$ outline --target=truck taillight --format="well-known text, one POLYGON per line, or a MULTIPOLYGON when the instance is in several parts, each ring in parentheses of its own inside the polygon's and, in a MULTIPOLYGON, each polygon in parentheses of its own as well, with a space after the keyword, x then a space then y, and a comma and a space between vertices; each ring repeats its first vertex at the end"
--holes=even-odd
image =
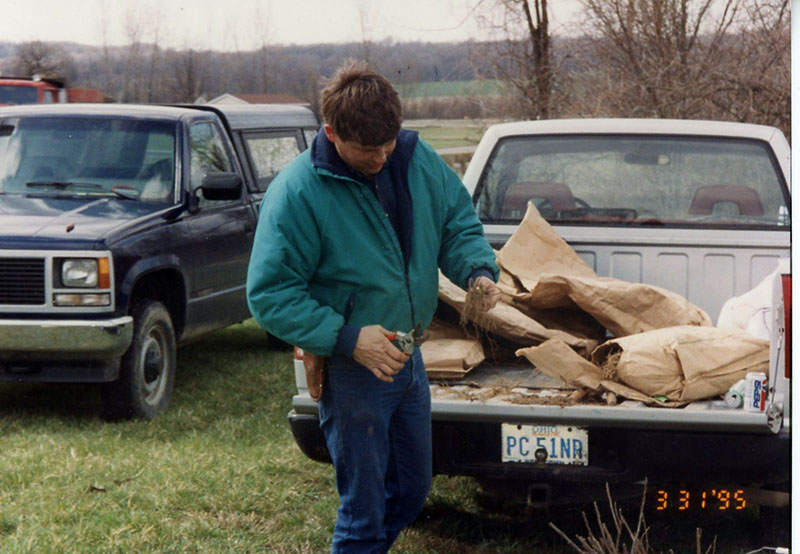
POLYGON ((781 276, 783 297, 784 301, 784 328, 785 372, 785 378, 791 378, 791 356, 792 344, 791 321, 791 306, 792 302, 791 295, 791 274, 785 274, 781 276))
POLYGON ((303 360, 303 350, 300 348, 295 346, 294 349, 294 359, 297 360, 303 360))

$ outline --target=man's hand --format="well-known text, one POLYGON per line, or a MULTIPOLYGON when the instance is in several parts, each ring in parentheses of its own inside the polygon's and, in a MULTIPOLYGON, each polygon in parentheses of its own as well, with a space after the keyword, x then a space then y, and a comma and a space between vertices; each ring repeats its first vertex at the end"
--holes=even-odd
POLYGON ((379 380, 389 383, 393 382, 392 376, 397 374, 402 369, 410 356, 396 348, 387 338, 393 333, 378 325, 372 325, 361 328, 352 356, 354 360, 368 368, 379 380))
POLYGON ((491 310, 497 303, 500 298, 500 291, 496 284, 490 279, 485 276, 481 276, 470 282, 470 290, 476 289, 481 292, 477 296, 480 300, 478 304, 473 307, 478 313, 482 313, 491 310))

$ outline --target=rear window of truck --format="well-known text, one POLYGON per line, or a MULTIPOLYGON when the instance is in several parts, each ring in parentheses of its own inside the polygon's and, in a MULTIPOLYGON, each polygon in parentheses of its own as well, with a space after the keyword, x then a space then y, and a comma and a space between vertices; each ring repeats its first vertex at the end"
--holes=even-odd
POLYGON ((585 136, 523 136, 506 138, 498 143, 476 189, 476 207, 483 223, 515 223, 521 220, 530 201, 546 220, 554 224, 620 225, 745 228, 788 228, 790 224, 789 202, 785 184, 767 143, 751 140, 698 137, 609 136, 589 135, 585 136))

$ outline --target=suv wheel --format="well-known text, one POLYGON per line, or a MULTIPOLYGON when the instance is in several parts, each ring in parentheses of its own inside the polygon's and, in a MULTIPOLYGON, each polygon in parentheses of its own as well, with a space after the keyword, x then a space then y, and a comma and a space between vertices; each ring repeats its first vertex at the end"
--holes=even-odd
POLYGON ((134 324, 134 334, 132 344, 121 359, 120 373, 117 380, 103 385, 102 390, 103 411, 105 419, 114 420, 136 418, 149 419, 166 409, 174 385, 176 362, 176 344, 174 331, 169 313, 161 302, 149 299, 138 302, 133 310, 134 324))

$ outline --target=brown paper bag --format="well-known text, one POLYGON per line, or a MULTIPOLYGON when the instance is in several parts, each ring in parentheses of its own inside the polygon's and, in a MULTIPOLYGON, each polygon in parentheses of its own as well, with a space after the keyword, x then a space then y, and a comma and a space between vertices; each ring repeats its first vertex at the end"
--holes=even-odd
POLYGON ((656 404, 667 407, 680 407, 683 403, 659 402, 653 398, 624 384, 607 379, 603 369, 589 361, 585 360, 565 344, 557 339, 551 339, 541 345, 518 350, 516 355, 527 358, 538 370, 547 375, 561 380, 572 387, 587 389, 594 392, 610 391, 619 396, 649 404, 656 404))
POLYGON ((598 347, 592 354, 592 361, 605 369, 607 373, 615 374, 618 381, 651 396, 663 396, 672 401, 688 402, 724 394, 731 386, 751 371, 769 372, 769 341, 753 337, 741 331, 723 330, 711 327, 680 326, 652 331, 611 340, 598 347))
POLYGON ((498 262, 510 275, 502 280, 506 287, 516 286, 518 292, 514 297, 515 302, 523 303, 534 309, 545 309, 576 306, 593 317, 615 336, 619 337, 665 327, 684 325, 711 326, 711 320, 705 312, 677 294, 659 287, 598 276, 539 214, 533 204, 529 204, 525 217, 513 235, 498 254, 498 262))
POLYGON ((596 277, 596 273, 553 229, 546 220, 542 218, 533 204, 529 202, 526 214, 512 236, 504 245, 498 253, 497 260, 500 266, 517 280, 525 291, 530 291, 544 275, 560 275, 580 277, 596 277))
POLYGON ((689 402, 721 395, 750 371, 769 372, 769 342, 740 331, 723 330, 710 327, 681 326, 657 330, 612 340, 598 347, 592 354, 592 363, 584 360, 566 345, 555 339, 547 341, 540 346, 517 350, 517 355, 523 356, 542 372, 550 376, 561 379, 571 386, 587 388, 594 391, 606 390, 634 400, 676 408, 689 402))
POLYGON ((551 377, 562 380, 568 385, 578 388, 586 388, 594 391, 599 389, 603 376, 601 368, 580 356, 564 342, 557 339, 551 339, 538 346, 517 350, 516 354, 527 359, 538 369, 543 373, 551 377))
POLYGON ((595 319, 616 337, 620 337, 678 325, 710 326, 712 322, 707 314, 678 294, 656 286, 628 282, 613 278, 593 277, 573 277, 554 275, 542 277, 528 295, 519 295, 518 301, 537 307, 551 306, 558 295, 563 295, 595 319))
POLYGON ((595 392, 607 391, 632 400, 637 400, 646 404, 655 404, 669 408, 681 407, 684 403, 658 401, 654 398, 621 383, 607 379, 602 368, 582 358, 568 346, 557 339, 551 339, 541 345, 517 350, 517 356, 522 356, 528 359, 539 371, 556 379, 560 379, 570 386, 595 392))
MULTIPOLYGON (((503 302, 499 302, 494 308, 481 316, 481 321, 476 323, 484 329, 499 336, 510 340, 522 345, 533 345, 538 344, 550 338, 557 337, 579 352, 587 358, 600 341, 594 339, 577 337, 564 331, 548 329, 516 308, 503 302)), ((466 292, 447 279, 444 275, 440 273, 439 280, 439 298, 447 304, 461 312, 466 298, 466 292)))
POLYGON ((429 339, 421 345, 421 351, 429 378, 438 378, 443 379, 463 377, 472 369, 481 363, 485 358, 483 348, 479 340, 475 339, 429 339))
POLYGON ((463 377, 472 369, 480 364, 485 358, 483 347, 479 339, 471 337, 462 329, 434 320, 425 332, 427 338, 420 348, 429 378, 443 379, 463 377))

